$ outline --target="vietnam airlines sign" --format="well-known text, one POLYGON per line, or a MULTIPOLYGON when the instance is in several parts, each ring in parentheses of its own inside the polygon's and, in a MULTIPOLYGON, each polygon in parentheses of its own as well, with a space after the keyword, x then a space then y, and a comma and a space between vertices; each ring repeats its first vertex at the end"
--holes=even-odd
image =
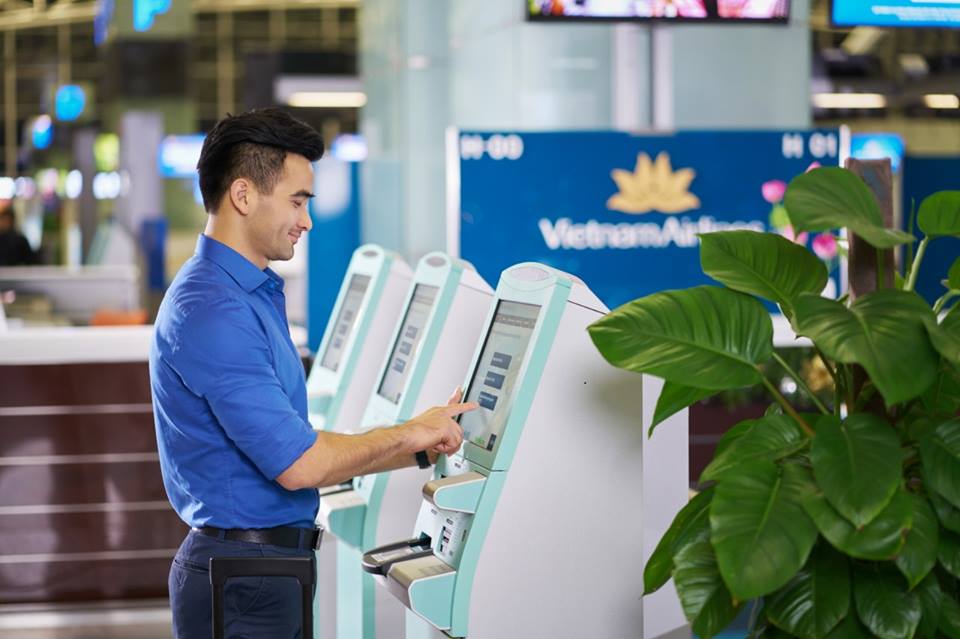
POLYGON ((768 230, 774 206, 764 195, 763 185, 773 181, 787 181, 814 162, 832 166, 839 162, 840 138, 838 130, 765 132, 693 132, 664 136, 637 136, 619 132, 497 133, 461 132, 458 141, 459 180, 449 182, 460 186, 449 200, 459 204, 450 212, 461 257, 472 262, 486 279, 494 284, 504 268, 519 261, 541 261, 584 278, 610 307, 657 290, 685 287, 710 281, 699 270, 698 235, 728 229, 768 230))

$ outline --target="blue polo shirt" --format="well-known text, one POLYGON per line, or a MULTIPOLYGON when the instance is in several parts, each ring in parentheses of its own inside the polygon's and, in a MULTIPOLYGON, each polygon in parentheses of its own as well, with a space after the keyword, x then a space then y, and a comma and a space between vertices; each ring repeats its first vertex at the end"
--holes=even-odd
POLYGON ((308 422, 305 377, 300 357, 289 335, 282 279, 269 268, 262 270, 226 245, 201 234, 195 254, 183 266, 169 288, 158 311, 150 356, 150 374, 159 456, 166 492, 173 507, 187 525, 227 528, 268 528, 282 525, 312 527, 319 504, 316 489, 287 491, 274 480, 313 444, 317 436, 308 422))

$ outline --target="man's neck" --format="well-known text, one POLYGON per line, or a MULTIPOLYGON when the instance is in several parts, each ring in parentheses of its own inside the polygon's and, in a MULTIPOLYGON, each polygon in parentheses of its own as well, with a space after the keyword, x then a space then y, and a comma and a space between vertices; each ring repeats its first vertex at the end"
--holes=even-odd
POLYGON ((219 221, 216 215, 208 215, 208 220, 204 231, 205 235, 231 248, 262 270, 268 266, 268 260, 253 249, 242 233, 231 225, 219 221))

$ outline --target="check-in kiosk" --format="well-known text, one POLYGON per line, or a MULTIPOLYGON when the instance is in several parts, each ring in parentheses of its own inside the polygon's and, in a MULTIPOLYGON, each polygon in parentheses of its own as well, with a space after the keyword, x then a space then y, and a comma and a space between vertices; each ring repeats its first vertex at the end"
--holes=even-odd
POLYGON ((369 244, 359 247, 353 254, 307 382, 309 420, 316 430, 350 431, 358 428, 370 393, 376 381, 380 363, 399 315, 412 276, 411 269, 399 256, 376 245, 369 244))
POLYGON ((467 400, 479 402, 480 409, 463 415, 464 443, 458 454, 440 458, 431 481, 422 486, 422 501, 412 539, 379 546, 363 555, 364 569, 407 607, 406 639, 443 636, 497 639, 508 637, 591 637, 620 638, 662 635, 685 626, 675 593, 665 587, 666 598, 642 599, 646 536, 652 546, 687 498, 687 438, 685 413, 658 427, 657 437, 646 440, 641 415, 657 396, 644 403, 643 376, 612 367, 599 355, 585 328, 608 312, 598 298, 578 279, 540 264, 526 263, 504 271, 467 379, 467 400))
MULTIPOLYGON (((469 263, 436 252, 424 256, 417 265, 400 320, 396 325, 389 350, 380 356, 381 366, 378 381, 369 399, 361 425, 362 429, 400 423, 433 406, 443 405, 466 374, 494 292, 469 263)), ((361 569, 362 553, 376 545, 408 535, 416 520, 420 488, 430 477, 430 470, 407 469, 358 477, 338 492, 322 494, 318 522, 328 531, 325 543, 337 545, 336 578, 326 565, 321 568, 320 589, 336 587, 336 639, 403 638, 404 610, 386 591, 378 592, 371 576, 361 569)), ((330 610, 320 610, 322 629, 330 633, 330 610)))
MULTIPOLYGON (((341 432, 358 431, 368 398, 376 382, 380 365, 398 318, 412 277, 412 270, 398 255, 372 243, 356 248, 349 264, 307 381, 309 420, 314 429, 341 432)), ((320 613, 336 608, 336 593, 332 586, 324 587, 323 578, 326 570, 333 574, 336 558, 335 545, 325 542, 317 553, 318 576, 317 603, 320 613)), ((325 617, 318 613, 315 617, 315 634, 324 639, 332 639, 334 630, 332 614, 325 617)), ((331 487, 319 490, 321 495, 340 488, 331 487)))

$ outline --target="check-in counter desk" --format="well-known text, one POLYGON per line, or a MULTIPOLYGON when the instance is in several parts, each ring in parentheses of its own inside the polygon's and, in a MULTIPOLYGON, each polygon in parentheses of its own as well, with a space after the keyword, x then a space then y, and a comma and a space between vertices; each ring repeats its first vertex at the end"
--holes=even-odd
POLYGON ((169 563, 187 529, 167 503, 158 462, 147 363, 152 326, 129 327, 25 328, 0 333, 0 603, 90 601, 109 599, 166 597, 169 563))

